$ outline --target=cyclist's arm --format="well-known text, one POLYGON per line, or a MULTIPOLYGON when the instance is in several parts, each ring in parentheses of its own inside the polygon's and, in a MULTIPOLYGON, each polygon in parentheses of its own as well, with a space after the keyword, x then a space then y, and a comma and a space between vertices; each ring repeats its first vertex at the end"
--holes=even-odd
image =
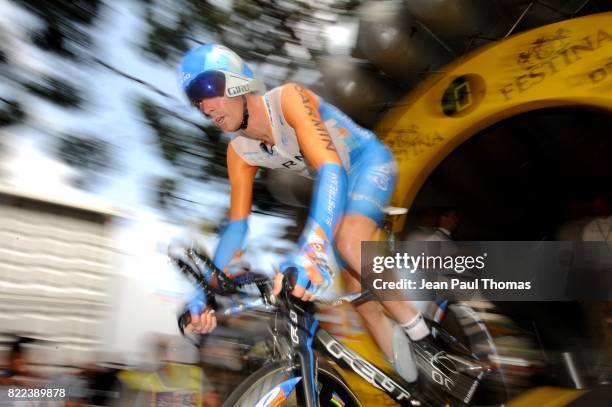
POLYGON ((258 167, 252 166, 243 160, 234 149, 230 142, 227 152, 227 165, 231 191, 230 198, 230 209, 229 213, 230 221, 221 234, 220 239, 213 260, 214 264, 219 268, 225 271, 227 266, 233 258, 240 256, 248 229, 247 220, 251 211, 253 186, 258 167))
POLYGON ((297 84, 289 83, 283 87, 281 101, 283 113, 289 125, 295 130, 299 145, 305 160, 316 169, 318 174, 309 216, 310 225, 305 228, 302 238, 308 240, 308 234, 318 230, 319 225, 325 235, 326 240, 332 241, 334 232, 343 210, 346 196, 347 182, 347 176, 332 140, 318 112, 319 102, 316 96, 311 92, 297 84))

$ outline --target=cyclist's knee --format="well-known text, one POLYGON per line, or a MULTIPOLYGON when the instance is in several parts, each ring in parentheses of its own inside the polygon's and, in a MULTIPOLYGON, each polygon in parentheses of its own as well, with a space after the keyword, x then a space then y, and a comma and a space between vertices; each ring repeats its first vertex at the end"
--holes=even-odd
POLYGON ((376 229, 376 224, 372 220, 365 216, 360 214, 346 214, 343 218, 335 238, 338 249, 341 251, 341 254, 346 255, 342 251, 352 250, 356 247, 359 248, 362 240, 368 240, 376 229))
POLYGON ((355 249, 354 248, 355 243, 350 237, 340 233, 336 237, 335 242, 336 250, 345 262, 349 260, 351 251, 355 249))
POLYGON ((377 302, 370 301, 365 303, 355 306, 355 309, 358 313, 366 322, 370 323, 374 323, 384 317, 384 313, 382 309, 377 302))

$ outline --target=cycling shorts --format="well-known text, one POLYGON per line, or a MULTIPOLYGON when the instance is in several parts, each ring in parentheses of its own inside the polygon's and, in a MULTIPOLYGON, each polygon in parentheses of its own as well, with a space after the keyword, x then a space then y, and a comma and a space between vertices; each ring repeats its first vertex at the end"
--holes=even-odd
POLYGON ((375 221, 378 226, 382 226, 384 219, 384 208, 388 205, 394 190, 397 177, 397 167, 394 157, 388 148, 381 142, 376 139, 372 139, 361 148, 351 154, 351 165, 348 174, 348 197, 344 214, 361 214, 375 221))

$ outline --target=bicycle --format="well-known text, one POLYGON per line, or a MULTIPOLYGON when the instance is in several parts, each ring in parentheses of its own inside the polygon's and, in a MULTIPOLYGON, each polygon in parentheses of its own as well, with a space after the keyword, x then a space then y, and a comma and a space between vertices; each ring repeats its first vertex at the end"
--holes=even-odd
MULTIPOLYGON (((248 311, 263 312, 273 316, 269 332, 273 345, 273 351, 270 362, 249 376, 233 391, 225 402, 223 406, 249 406, 264 407, 281 405, 315 407, 362 406, 356 395, 335 368, 333 364, 350 369, 369 383, 385 392, 391 399, 404 406, 462 406, 469 405, 477 385, 486 372, 480 372, 473 385, 458 398, 441 391, 438 383, 434 384, 425 377, 410 385, 397 376, 383 372, 321 328, 315 317, 315 304, 304 302, 290 295, 295 279, 294 269, 288 272, 283 283, 283 289, 278 297, 272 294, 271 282, 266 276, 250 272, 236 279, 230 279, 214 265, 209 257, 193 248, 186 248, 182 257, 171 256, 172 260, 179 269, 205 291, 209 305, 216 309, 218 318, 224 318, 248 311), (217 295, 232 299, 236 304, 220 310, 216 299, 217 295), (210 271, 210 284, 205 278, 202 270, 210 271), (318 358, 313 351, 318 351, 318 358)), ((476 359, 474 355, 451 334, 434 321, 429 320, 446 347, 476 359)), ((341 297, 331 305, 346 302, 357 304, 375 299, 369 292, 341 297)), ((190 322, 190 312, 183 312, 178 319, 179 330, 185 335, 184 329, 190 322)), ((432 367, 444 381, 445 370, 432 364, 432 367)))

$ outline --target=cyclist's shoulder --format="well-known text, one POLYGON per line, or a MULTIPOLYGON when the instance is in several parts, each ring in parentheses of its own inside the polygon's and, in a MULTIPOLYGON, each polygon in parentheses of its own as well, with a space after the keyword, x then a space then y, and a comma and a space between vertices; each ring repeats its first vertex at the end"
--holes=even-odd
POLYGON ((310 90, 302 85, 294 82, 290 82, 271 90, 277 92, 278 104, 284 115, 289 118, 302 115, 310 111, 318 109, 320 102, 320 97, 310 90))
POLYGON ((275 91, 281 93, 282 95, 295 96, 303 96, 319 98, 317 94, 306 86, 295 82, 288 82, 275 88, 270 91, 275 91))

